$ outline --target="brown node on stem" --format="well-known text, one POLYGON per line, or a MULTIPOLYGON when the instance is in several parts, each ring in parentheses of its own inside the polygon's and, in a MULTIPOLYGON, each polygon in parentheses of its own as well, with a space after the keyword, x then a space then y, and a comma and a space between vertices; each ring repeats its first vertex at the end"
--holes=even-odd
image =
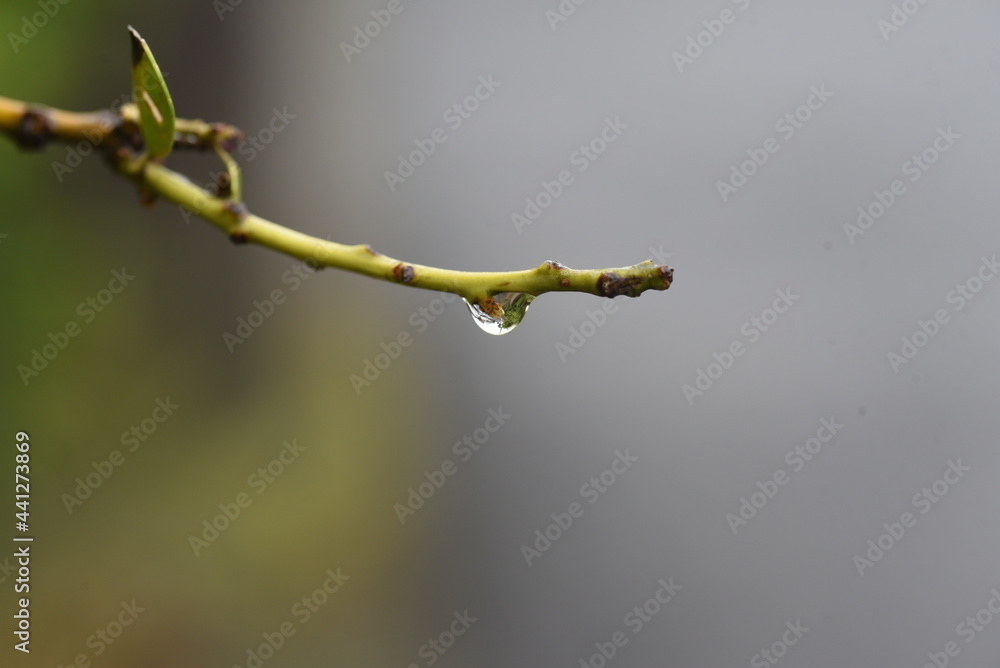
POLYGON ((598 277, 597 286, 598 294, 611 298, 622 295, 633 297, 637 297, 642 293, 641 284, 643 279, 637 276, 629 277, 624 277, 620 276, 614 272, 604 272, 598 277))
POLYGON ((668 289, 672 285, 674 269, 666 265, 658 267, 658 274, 664 284, 664 289, 668 289))
POLYGON ((230 200, 225 202, 223 207, 225 211, 235 218, 237 222, 239 222, 246 218, 249 214, 247 207, 243 203, 230 200))
POLYGON ((239 144, 244 140, 245 136, 243 132, 237 128, 223 123, 212 123, 210 127, 218 146, 228 153, 235 152, 239 144))
POLYGON ((214 184, 214 194, 219 197, 224 198, 229 198, 232 193, 232 183, 231 178, 228 172, 222 172, 217 175, 214 184))
POLYGON ((35 150, 43 148, 54 135, 54 124, 47 110, 36 107, 28 107, 20 119, 15 139, 20 148, 26 150, 35 150))
POLYGON ((415 277, 415 269, 410 265, 399 263, 393 267, 392 272, 393 279, 401 283, 410 283, 415 277))
POLYGON ((155 192, 145 187, 141 186, 138 188, 140 203, 143 207, 150 208, 154 205, 157 199, 157 196, 155 192))

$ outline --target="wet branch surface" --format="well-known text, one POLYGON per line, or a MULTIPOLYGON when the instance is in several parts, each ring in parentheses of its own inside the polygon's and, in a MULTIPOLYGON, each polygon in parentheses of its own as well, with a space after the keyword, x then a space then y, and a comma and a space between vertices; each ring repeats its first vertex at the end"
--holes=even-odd
POLYGON ((587 270, 572 269, 550 260, 530 269, 504 272, 458 271, 405 262, 378 253, 366 245, 346 245, 306 235, 251 214, 242 202, 240 169, 231 155, 243 138, 243 132, 229 125, 176 118, 172 149, 214 151, 226 168, 210 192, 146 154, 137 104, 127 104, 117 110, 77 113, 0 97, 0 130, 25 150, 40 150, 53 142, 70 143, 87 142, 103 155, 114 172, 137 183, 143 203, 151 204, 157 197, 173 202, 219 228, 236 244, 254 243, 299 259, 317 269, 325 267, 338 268, 406 286, 457 294, 479 309, 484 318, 503 319, 507 293, 535 296, 548 292, 580 292, 606 297, 626 296, 636 297, 648 290, 667 290, 673 279, 673 268, 647 260, 629 267, 587 270))

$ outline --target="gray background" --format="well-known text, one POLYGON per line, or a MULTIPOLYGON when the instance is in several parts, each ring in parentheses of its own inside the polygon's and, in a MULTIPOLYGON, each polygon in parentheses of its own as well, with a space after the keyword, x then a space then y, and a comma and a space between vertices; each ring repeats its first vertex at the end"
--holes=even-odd
MULTIPOLYGON (((409 354, 435 360, 429 373, 449 379, 434 400, 451 419, 454 439, 478 426, 486 407, 503 405, 514 417, 452 487, 412 522, 444 522, 438 543, 427 547, 440 562, 449 595, 428 601, 428 629, 456 605, 480 612, 483 620, 463 650, 476 665, 575 665, 622 626, 623 614, 655 593, 657 579, 671 576, 685 589, 614 661, 619 666, 745 665, 798 618, 811 630, 783 661, 798 666, 921 665, 948 640, 960 641, 959 666, 993 666, 1000 651, 995 627, 967 645, 954 635, 956 624, 985 605, 998 578, 996 455, 997 287, 990 284, 897 374, 886 359, 938 307, 953 311, 945 296, 999 249, 995 207, 1000 14, 991 2, 930 3, 885 41, 876 21, 890 17, 892 3, 752 2, 745 12, 733 3, 586 3, 553 33, 543 13, 556 3, 404 3, 405 10, 349 65, 337 47, 376 4, 330 7, 305 15, 276 8, 261 16, 291 48, 258 51, 259 65, 273 64, 272 92, 303 110, 288 151, 314 168, 308 176, 269 160, 269 178, 285 178, 280 210, 297 209, 304 221, 324 201, 335 202, 339 234, 419 262, 471 269, 512 269, 552 258, 579 267, 620 266, 644 259, 662 245, 677 273, 672 290, 625 303, 581 350, 562 362, 555 349, 597 304, 586 296, 546 296, 536 301, 520 330, 499 340, 478 335, 459 306, 409 354), (381 174, 441 122, 441 111, 473 91, 477 75, 493 74, 504 86, 405 183, 390 194, 381 174), (618 448, 627 448, 641 460, 530 569, 518 549, 578 496, 578 486, 608 466, 618 448), (630 128, 541 218, 518 233, 510 218, 567 164, 570 154, 616 115, 630 128), (862 578, 852 562, 946 467, 956 457, 973 470, 862 578), (835 94, 726 204, 715 184, 775 131, 774 123, 806 101, 813 84, 835 94), (908 190, 881 220, 851 245, 842 227, 897 177, 908 190), (735 536, 724 518, 780 467, 792 480, 735 536), (705 395, 689 405, 680 389, 735 340, 748 350, 705 395), (700 58, 679 72, 671 56, 726 7, 738 17, 700 58), (753 345, 739 332, 743 323, 769 306, 778 288, 790 288, 801 300, 753 345), (797 474, 782 459, 832 415, 845 426, 835 439, 797 474), (915 184, 900 172, 905 162, 932 144, 939 126, 962 136, 915 184)), ((390 340, 408 311, 429 297, 386 290, 377 294, 389 323, 369 325, 373 340, 390 340)), ((360 401, 385 401, 376 385, 360 401)))

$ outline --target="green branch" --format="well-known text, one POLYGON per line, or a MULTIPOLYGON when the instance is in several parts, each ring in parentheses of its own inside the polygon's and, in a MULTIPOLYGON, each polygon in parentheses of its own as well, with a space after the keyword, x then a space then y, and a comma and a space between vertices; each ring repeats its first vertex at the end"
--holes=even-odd
POLYGON ((133 30, 133 93, 139 104, 125 105, 119 110, 78 113, 38 106, 0 96, 0 130, 24 149, 41 149, 52 141, 71 143, 87 141, 107 157, 113 170, 137 183, 145 203, 160 197, 181 206, 219 228, 236 243, 254 243, 302 260, 314 268, 333 267, 412 287, 454 293, 478 308, 477 320, 492 320, 503 332, 517 324, 531 298, 547 292, 581 292, 607 297, 623 295, 636 297, 647 290, 665 290, 671 286, 673 269, 647 261, 620 269, 574 270, 550 260, 528 270, 501 272, 457 271, 404 262, 376 252, 366 245, 346 245, 306 235, 251 214, 242 203, 240 169, 231 154, 244 135, 230 125, 174 118, 172 103, 146 44, 133 30), (209 192, 161 163, 171 149, 214 150, 227 169, 209 192), (508 293, 524 293, 529 299, 512 300, 508 293), (163 128, 172 126, 172 134, 164 134, 163 128), (518 313, 505 312, 513 304, 518 313))

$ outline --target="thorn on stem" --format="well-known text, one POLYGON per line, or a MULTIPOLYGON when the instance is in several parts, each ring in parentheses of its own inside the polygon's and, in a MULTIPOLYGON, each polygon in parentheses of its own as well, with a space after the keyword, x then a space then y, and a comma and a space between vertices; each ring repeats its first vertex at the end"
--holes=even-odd
POLYGON ((238 245, 242 245, 246 244, 249 240, 247 233, 243 230, 237 229, 230 233, 230 239, 233 244, 238 245))

